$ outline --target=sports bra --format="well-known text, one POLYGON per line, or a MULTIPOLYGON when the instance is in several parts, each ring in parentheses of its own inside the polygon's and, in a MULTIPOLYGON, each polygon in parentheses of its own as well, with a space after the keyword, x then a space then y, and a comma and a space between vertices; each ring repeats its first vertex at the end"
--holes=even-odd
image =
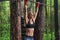
POLYGON ((35 25, 34 21, 32 25, 28 20, 28 24, 26 24, 26 28, 34 28, 35 26, 35 25))

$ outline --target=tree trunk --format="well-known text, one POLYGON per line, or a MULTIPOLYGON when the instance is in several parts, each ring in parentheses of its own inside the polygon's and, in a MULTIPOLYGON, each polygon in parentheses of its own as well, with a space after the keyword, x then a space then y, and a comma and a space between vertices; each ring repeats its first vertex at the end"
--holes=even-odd
POLYGON ((10 30, 10 40, 21 40, 21 19, 20 15, 21 11, 21 7, 20 3, 21 5, 20 0, 10 0, 10 7, 11 15, 10 13, 11 22, 10 20, 11 25, 10 30))
POLYGON ((53 22, 52 24, 53 20, 53 16, 52 9, 52 3, 53 5, 52 0, 50 0, 50 28, 51 36, 51 40, 53 40, 53 22))
POLYGON ((48 12, 46 4, 47 6, 47 0, 45 0, 45 5, 46 3, 45 8, 45 12, 46 24, 45 23, 46 32, 47 36, 46 34, 47 37, 46 40, 50 40, 48 38, 48 28, 49 30, 48 25, 48 12))
MULTIPOLYGON (((34 36, 34 40, 43 40, 43 36, 44 26, 44 15, 43 11, 44 13, 43 9, 43 5, 40 5, 38 14, 35 25, 35 29, 34 36)), ((44 0, 36 0, 37 2, 44 3, 44 0)))
POLYGON ((0 25, 2 21, 1 16, 1 1, 0 4, 0 25))
POLYGON ((58 0, 54 0, 54 9, 55 15, 54 13, 55 23, 55 40, 59 40, 59 30, 58 19, 58 0))

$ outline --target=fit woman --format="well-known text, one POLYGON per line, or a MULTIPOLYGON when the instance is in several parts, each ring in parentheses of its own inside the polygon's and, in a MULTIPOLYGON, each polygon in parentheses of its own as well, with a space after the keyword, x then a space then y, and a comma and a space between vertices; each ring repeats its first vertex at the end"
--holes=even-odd
POLYGON ((34 37, 34 31, 35 23, 34 25, 37 15, 38 11, 38 7, 37 6, 37 10, 34 17, 34 14, 32 12, 32 8, 28 13, 27 10, 27 6, 25 4, 26 12, 25 18, 26 22, 26 37, 25 35, 24 40, 34 40, 33 35, 34 37))

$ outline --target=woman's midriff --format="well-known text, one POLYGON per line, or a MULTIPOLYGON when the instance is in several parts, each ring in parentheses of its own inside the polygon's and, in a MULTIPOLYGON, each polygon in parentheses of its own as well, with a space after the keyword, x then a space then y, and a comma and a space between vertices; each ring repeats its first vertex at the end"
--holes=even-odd
POLYGON ((32 36, 33 38, 34 32, 34 28, 26 28, 26 35, 28 36, 32 36))

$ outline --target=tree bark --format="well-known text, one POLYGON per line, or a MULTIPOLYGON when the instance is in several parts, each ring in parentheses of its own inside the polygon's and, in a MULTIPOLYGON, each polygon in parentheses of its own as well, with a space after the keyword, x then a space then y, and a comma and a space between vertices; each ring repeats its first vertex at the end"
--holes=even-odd
POLYGON ((59 40, 59 30, 58 19, 58 0, 54 0, 54 12, 55 24, 55 40, 59 40))
MULTIPOLYGON (((35 27, 34 31, 35 29, 34 34, 34 40, 43 40, 43 36, 44 28, 44 15, 43 11, 44 13, 43 9, 43 5, 40 4, 39 10, 36 20, 35 27)), ((44 0, 36 0, 36 2, 44 3, 44 0)))
POLYGON ((20 4, 21 1, 19 0, 10 0, 10 12, 11 10, 10 19, 11 17, 10 24, 11 24, 10 31, 10 40, 21 40, 21 19, 20 15, 21 11, 21 4, 20 6, 21 2, 20 4))

